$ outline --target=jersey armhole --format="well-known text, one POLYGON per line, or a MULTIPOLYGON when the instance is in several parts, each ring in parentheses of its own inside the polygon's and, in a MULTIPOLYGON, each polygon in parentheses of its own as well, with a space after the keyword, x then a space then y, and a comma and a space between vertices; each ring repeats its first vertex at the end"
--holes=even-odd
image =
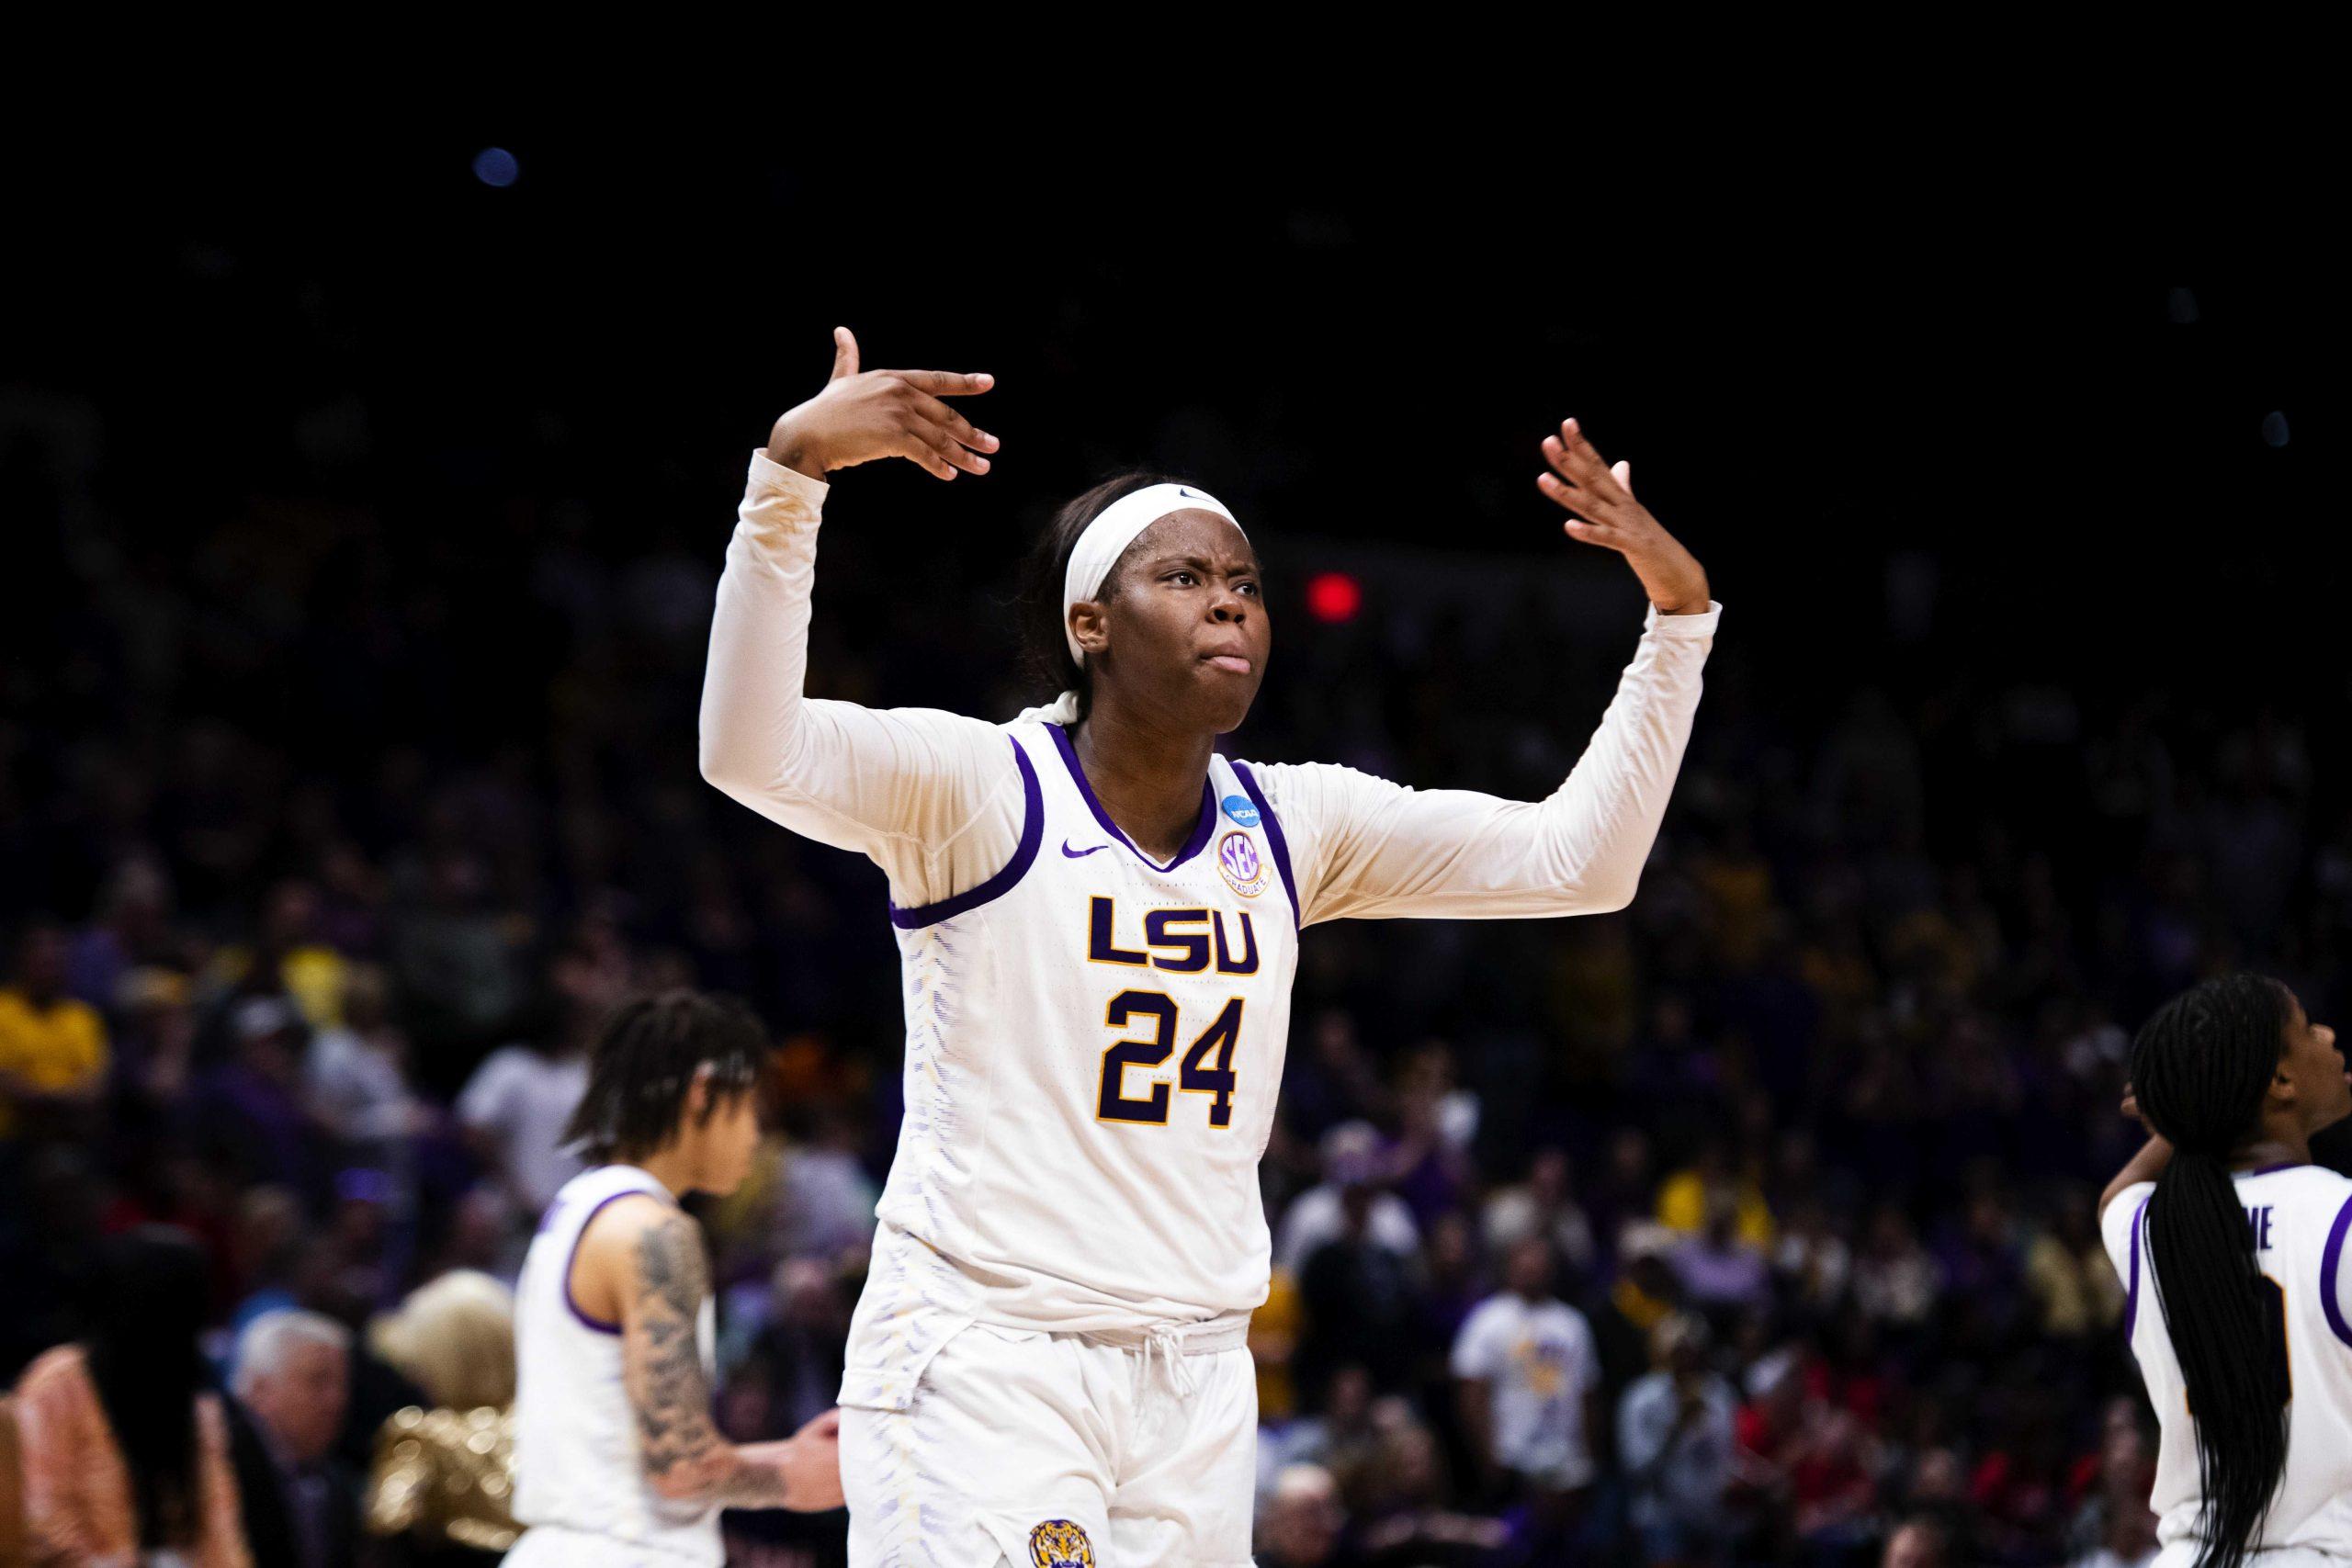
POLYGON ((2352 1229, 2352 1197, 2346 1197, 2335 1216, 2323 1250, 2320 1270, 2320 1286, 2324 1316, 2331 1331, 2340 1343, 2352 1348, 2352 1325, 2347 1324, 2339 1290, 2339 1280, 2343 1252, 2348 1229, 2352 1229))
POLYGON ((979 907, 1009 892, 1022 880, 1034 862, 1042 840, 1044 817, 1041 788, 1034 764, 1017 739, 1007 734, 1022 780, 1023 795, 1023 822, 1021 838, 1011 859, 992 875, 969 889, 933 903, 903 908, 891 902, 888 907, 890 921, 899 930, 915 930, 936 924, 979 907))
POLYGON ((574 1235, 565 1263, 562 1280, 562 1294, 566 1307, 582 1325, 598 1333, 618 1337, 623 1331, 623 1324, 617 1320, 609 1322, 597 1318, 582 1306, 574 1291, 574 1274, 587 1233, 600 1213, 614 1203, 631 1198, 640 1198, 658 1203, 666 1202, 658 1194, 637 1188, 629 1188, 608 1195, 597 1201, 582 1221, 574 1235))

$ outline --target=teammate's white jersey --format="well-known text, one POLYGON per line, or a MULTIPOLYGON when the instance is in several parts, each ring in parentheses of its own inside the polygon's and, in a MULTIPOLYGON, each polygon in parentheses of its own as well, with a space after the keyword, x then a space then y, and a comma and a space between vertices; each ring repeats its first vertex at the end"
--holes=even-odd
POLYGON ((702 716, 702 770, 714 784, 800 834, 869 856, 887 872, 904 967, 906 1111, 866 1286, 852 1326, 842 1404, 903 1410, 932 1355, 967 1323, 1055 1332, 1161 1332, 1188 1322, 1233 1330, 1266 1295, 1270 1245, 1255 1175, 1279 1089, 1299 927, 1339 917, 1542 917, 1617 909, 1631 900, 1686 745, 1718 613, 1649 618, 1600 728, 1561 788, 1538 804, 1456 790, 1415 791, 1340 766, 1251 764, 1213 757, 1193 833, 1172 861, 1157 864, 1128 842, 1093 797, 1066 732, 1036 720, 1001 726, 932 709, 877 710, 803 696, 819 512, 829 487, 756 455, 718 598, 702 716))
MULTIPOLYGON (((674 1196, 654 1176, 632 1165, 610 1165, 588 1169, 563 1185, 528 1248, 516 1292, 515 1518, 535 1532, 544 1526, 709 1566, 724 1561, 718 1506, 673 1503, 653 1491, 645 1473, 637 1419, 623 1386, 621 1325, 593 1319, 576 1304, 569 1290, 571 1268, 582 1231, 594 1215, 616 1200, 641 1192, 674 1205, 674 1196)), ((696 1332, 707 1372, 714 1369, 714 1307, 707 1296, 700 1308, 696 1332)))
MULTIPOLYGON (((2352 1215, 2352 1179, 2306 1164, 2237 1175, 2234 1183, 2247 1215, 2261 1271, 2278 1287, 2282 1337, 2276 1349, 2287 1361, 2291 1387, 2287 1463, 2256 1550, 2292 1549, 2352 1559, 2352 1303, 2343 1257, 2352 1215)), ((2162 1428, 2152 1501, 2166 1562, 2193 1551, 2200 1491, 2194 1433, 2179 1364, 2167 1334, 2160 1300, 2164 1260, 2151 1255, 2144 1213, 2154 1184, 2142 1183, 2119 1192, 2101 1216, 2106 1247, 2127 1289, 2126 1331, 2162 1428)))

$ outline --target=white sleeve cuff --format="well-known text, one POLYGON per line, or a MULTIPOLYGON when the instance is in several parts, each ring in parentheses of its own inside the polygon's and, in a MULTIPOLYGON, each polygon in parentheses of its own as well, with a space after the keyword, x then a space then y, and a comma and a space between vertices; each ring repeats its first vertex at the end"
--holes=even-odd
POLYGON ((1654 603, 1649 605, 1644 625, 1645 634, 1654 633, 1667 637, 1690 638, 1712 637, 1715 633, 1722 607, 1719 602, 1710 600, 1705 612, 1668 616, 1662 615, 1654 603))
POLYGON ((775 462, 767 457, 764 449, 755 449, 751 458, 747 486, 752 493, 783 491, 814 507, 820 507, 830 490, 828 483, 775 462))

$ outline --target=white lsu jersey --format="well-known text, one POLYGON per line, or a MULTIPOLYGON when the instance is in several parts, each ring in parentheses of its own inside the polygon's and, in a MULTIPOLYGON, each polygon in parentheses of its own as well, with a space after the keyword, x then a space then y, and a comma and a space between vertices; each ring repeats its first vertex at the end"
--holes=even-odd
MULTIPOLYGON (((653 1491, 645 1473, 638 1423, 623 1384, 621 1325, 593 1318, 573 1301, 568 1281, 581 1234, 595 1214, 618 1199, 642 1193, 674 1205, 675 1198, 658 1179, 634 1165, 608 1165, 589 1169, 565 1183, 548 1208, 526 1254, 516 1292, 515 1518, 528 1528, 516 1553, 532 1562, 562 1541, 566 1547, 548 1561, 579 1561, 596 1555, 595 1540, 714 1568, 724 1560, 718 1506, 673 1503, 653 1491)), ((701 1304, 696 1334, 707 1374, 715 1369, 714 1309, 707 1296, 701 1304)))
MULTIPOLYGON (((2233 1179, 2251 1230, 2259 1267, 2278 1292, 2278 1353, 2286 1360, 2291 1390, 2286 1468, 2256 1550, 2280 1552, 2279 1562, 2314 1551, 2334 1559, 2352 1558, 2352 1293, 2347 1293, 2343 1255, 2352 1217, 2352 1179, 2303 1164, 2238 1174, 2233 1179)), ((2160 1562, 2191 1560, 2200 1491, 2194 1433, 2184 1382, 2161 1308, 2162 1259, 2151 1256, 2145 1214, 2153 1184, 2142 1183, 2118 1193, 2101 1217, 2106 1247, 2127 1289, 2126 1332, 2162 1429, 2151 1507, 2159 1517, 2160 1562)))
POLYGON ((1025 818, 1018 851, 997 875, 938 905, 890 911, 901 949, 907 1038, 904 1123, 878 1217, 870 1276, 852 1325, 842 1404, 903 1409, 933 1352, 967 1323, 1058 1332, 1133 1331, 1179 1322, 1240 1324, 1266 1294, 1271 1247, 1257 1179, 1283 1072, 1298 930, 1296 894, 1282 829, 1249 765, 1213 756, 1193 832, 1172 860, 1158 863, 1131 844, 1094 796, 1064 729, 1034 721, 1004 727, 1023 779, 1025 818))

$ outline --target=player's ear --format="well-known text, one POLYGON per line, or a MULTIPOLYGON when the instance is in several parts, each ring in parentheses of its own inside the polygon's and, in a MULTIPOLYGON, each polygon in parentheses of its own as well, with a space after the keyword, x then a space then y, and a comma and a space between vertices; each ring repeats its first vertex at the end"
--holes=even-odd
POLYGON ((1107 612, 1105 604, 1096 601, 1078 601, 1069 607, 1068 623, 1081 649, 1091 658, 1103 650, 1108 646, 1107 612))
POLYGON ((684 1119, 687 1125, 699 1125, 707 1120, 712 1107, 714 1093, 713 1078, 715 1070, 712 1064, 706 1062, 697 1066, 689 1083, 683 1105, 684 1119))

